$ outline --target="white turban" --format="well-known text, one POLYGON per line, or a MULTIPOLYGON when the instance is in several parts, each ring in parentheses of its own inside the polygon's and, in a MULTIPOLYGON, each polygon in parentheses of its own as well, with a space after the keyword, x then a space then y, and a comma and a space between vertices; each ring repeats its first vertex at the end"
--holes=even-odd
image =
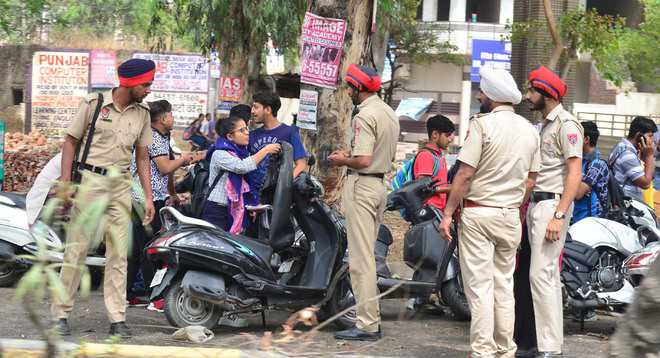
POLYGON ((481 80, 480 81, 480 86, 483 93, 491 100, 497 102, 517 104, 522 100, 522 95, 517 86, 515 81, 512 76, 508 71, 500 69, 495 69, 487 67, 481 67, 479 72, 481 80))

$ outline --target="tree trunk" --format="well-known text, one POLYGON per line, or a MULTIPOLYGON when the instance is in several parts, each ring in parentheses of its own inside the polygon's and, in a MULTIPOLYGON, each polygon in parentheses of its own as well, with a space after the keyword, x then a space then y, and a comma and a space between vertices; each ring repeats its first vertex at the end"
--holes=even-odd
MULTIPOLYGON (((350 63, 362 63, 367 56, 367 47, 371 22, 371 1, 359 0, 340 1, 326 0, 316 0, 310 12, 323 17, 346 19, 347 27, 338 81, 337 90, 316 87, 303 84, 300 88, 318 91, 317 126, 317 131, 301 130, 302 137, 307 151, 316 156, 317 162, 312 172, 320 179, 326 190, 326 200, 331 203, 337 203, 340 196, 345 170, 330 166, 327 157, 332 151, 340 149, 349 149, 351 119, 354 106, 347 92, 347 86, 341 81, 350 63)), ((365 61, 367 65, 371 61, 365 61)))
POLYGON ((221 69, 223 77, 231 77, 240 78, 243 83, 243 91, 241 95, 240 103, 248 104, 252 102, 252 96, 254 92, 255 84, 258 78, 261 58, 261 50, 256 46, 252 46, 242 51, 236 51, 231 54, 228 61, 221 61, 221 69))

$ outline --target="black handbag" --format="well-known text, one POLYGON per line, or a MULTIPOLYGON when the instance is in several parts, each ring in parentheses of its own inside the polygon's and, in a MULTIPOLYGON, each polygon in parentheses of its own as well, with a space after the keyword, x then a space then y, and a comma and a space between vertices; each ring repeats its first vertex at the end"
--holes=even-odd
POLYGON ((103 94, 99 93, 96 107, 89 127, 84 149, 82 154, 82 158, 79 160, 80 151, 82 144, 82 139, 77 143, 75 151, 75 156, 72 165, 71 180, 75 183, 79 184, 82 180, 82 176, 80 170, 86 163, 95 130, 95 125, 99 115, 101 108, 103 104, 103 94))

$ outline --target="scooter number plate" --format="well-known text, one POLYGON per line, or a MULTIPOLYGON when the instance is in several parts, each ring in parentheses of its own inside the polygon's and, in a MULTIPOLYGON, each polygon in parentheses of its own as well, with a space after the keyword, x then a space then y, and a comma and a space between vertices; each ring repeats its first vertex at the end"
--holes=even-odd
POLYGON ((156 271, 150 285, 150 288, 159 285, 162 281, 167 271, 167 268, 163 268, 156 271))

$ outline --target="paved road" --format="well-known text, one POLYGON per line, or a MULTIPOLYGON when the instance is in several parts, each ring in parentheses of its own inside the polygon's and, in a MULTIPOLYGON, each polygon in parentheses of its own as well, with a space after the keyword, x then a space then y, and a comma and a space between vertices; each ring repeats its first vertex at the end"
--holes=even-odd
MULTIPOLYGON (((332 336, 332 328, 323 330, 309 341, 303 342, 299 340, 286 344, 274 344, 280 352, 291 354, 297 353, 333 353, 346 352, 386 356, 411 357, 466 357, 468 350, 468 323, 453 321, 450 316, 425 312, 410 317, 404 309, 405 303, 401 300, 386 300, 382 306, 384 339, 373 344, 336 342, 332 336)), ((600 315, 598 321, 587 323, 586 332, 579 332, 579 325, 567 321, 565 351, 566 357, 602 357, 607 350, 607 338, 614 330, 615 318, 600 315)), ((79 301, 71 319, 73 334, 72 341, 83 341, 101 342, 109 338, 107 332, 109 325, 105 314, 101 293, 95 290, 89 299, 79 301)), ((127 321, 133 330, 135 337, 126 343, 157 345, 183 345, 170 337, 174 330, 168 324, 163 314, 147 311, 143 308, 129 308, 127 321)), ((37 332, 27 320, 22 305, 13 300, 14 289, 2 288, 0 294, 0 338, 39 339, 37 332)), ((240 330, 224 328, 215 329, 215 338, 204 345, 234 348, 238 347, 258 349, 264 334, 259 315, 249 316, 250 327, 240 330)), ((276 339, 288 314, 270 311, 267 316, 267 331, 272 331, 276 339)), ((41 318, 47 319, 48 306, 46 302, 40 309, 41 318)))

